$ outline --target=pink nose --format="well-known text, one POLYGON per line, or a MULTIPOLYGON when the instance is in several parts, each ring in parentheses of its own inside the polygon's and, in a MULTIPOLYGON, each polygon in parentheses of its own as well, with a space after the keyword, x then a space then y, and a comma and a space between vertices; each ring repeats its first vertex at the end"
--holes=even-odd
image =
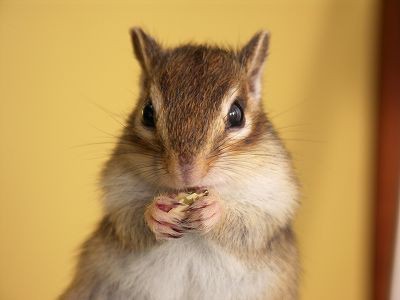
POLYGON ((181 164, 180 167, 182 177, 186 182, 191 176, 191 174, 193 170, 193 166, 190 164, 181 164))
POLYGON ((193 169, 192 159, 188 157, 181 154, 180 156, 179 154, 179 163, 181 176, 182 180, 186 183, 188 183, 190 182, 193 169))

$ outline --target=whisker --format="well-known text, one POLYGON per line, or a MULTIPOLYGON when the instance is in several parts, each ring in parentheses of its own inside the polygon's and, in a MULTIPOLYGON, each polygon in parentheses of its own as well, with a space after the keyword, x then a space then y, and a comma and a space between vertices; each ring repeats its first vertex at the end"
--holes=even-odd
POLYGON ((270 120, 276 119, 281 116, 286 114, 287 113, 291 111, 295 108, 297 108, 301 105, 302 105, 308 101, 309 101, 308 99, 304 99, 304 100, 299 101, 286 109, 280 112, 270 116, 268 116, 270 120))
POLYGON ((117 119, 116 117, 121 118, 122 120, 122 116, 111 111, 103 106, 90 100, 88 101, 92 103, 91 104, 95 106, 104 112, 111 118, 116 122, 123 127, 125 127, 125 124, 121 122, 123 121, 117 119))

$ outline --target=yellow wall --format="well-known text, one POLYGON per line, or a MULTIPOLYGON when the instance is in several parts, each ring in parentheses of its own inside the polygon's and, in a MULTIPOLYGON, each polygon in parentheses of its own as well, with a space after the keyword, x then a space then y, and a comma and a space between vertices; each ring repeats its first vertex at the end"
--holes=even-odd
POLYGON ((303 262, 302 300, 350 300, 367 299, 369 293, 370 247, 371 170, 374 94, 374 71, 377 4, 375 0, 363 0, 178 1, 33 1, 18 1, 2 0, 0 6, 0 300, 37 300, 54 299, 69 282, 77 247, 92 229, 99 216, 98 191, 95 184, 97 174, 120 127, 118 120, 129 112, 137 95, 138 65, 133 59, 128 31, 132 25, 142 25, 169 45, 188 40, 217 42, 236 45, 247 40, 257 29, 266 28, 272 32, 271 52, 265 78, 265 103, 293 154, 304 188, 303 205, 296 224, 303 262), (100 106, 111 112, 107 114, 100 106))

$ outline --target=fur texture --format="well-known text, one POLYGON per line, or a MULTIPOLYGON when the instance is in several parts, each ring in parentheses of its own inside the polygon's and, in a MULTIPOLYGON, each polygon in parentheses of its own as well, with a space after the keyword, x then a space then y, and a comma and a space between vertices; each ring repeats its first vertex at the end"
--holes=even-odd
POLYGON ((138 103, 128 120, 118 144, 102 173, 102 188, 104 192, 104 216, 98 228, 83 246, 74 280, 60 299, 166 299, 297 299, 298 259, 291 223, 298 205, 298 189, 289 156, 265 114, 260 100, 262 67, 267 55, 269 38, 267 32, 259 32, 239 51, 204 45, 185 45, 171 49, 162 48, 154 39, 139 28, 134 28, 131 33, 135 54, 142 68, 142 88, 138 103), (198 201, 181 217, 171 216, 167 209, 178 205, 174 199, 176 192, 194 187, 207 187, 210 193, 198 201), (227 116, 233 103, 238 103, 244 111, 244 122, 240 127, 228 128, 227 116), (149 103, 153 104, 155 127, 144 126, 142 119, 143 107, 149 103))

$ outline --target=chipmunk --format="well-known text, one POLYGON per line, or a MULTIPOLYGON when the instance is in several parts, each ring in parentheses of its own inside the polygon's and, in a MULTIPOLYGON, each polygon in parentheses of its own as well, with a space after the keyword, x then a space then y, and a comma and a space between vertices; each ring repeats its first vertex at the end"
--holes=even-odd
POLYGON ((140 97, 101 175, 101 187, 103 191, 104 214, 98 227, 82 248, 74 279, 60 299, 137 299, 162 300, 297 299, 299 263, 292 223, 299 201, 299 190, 289 154, 264 111, 261 99, 262 69, 268 53, 269 35, 266 31, 257 32, 239 51, 208 45, 185 44, 174 48, 163 48, 155 39, 140 28, 131 29, 134 53, 142 69, 140 97), (200 196, 181 210, 179 214, 173 213, 174 209, 183 205, 176 197, 181 192, 197 192, 200 196))

